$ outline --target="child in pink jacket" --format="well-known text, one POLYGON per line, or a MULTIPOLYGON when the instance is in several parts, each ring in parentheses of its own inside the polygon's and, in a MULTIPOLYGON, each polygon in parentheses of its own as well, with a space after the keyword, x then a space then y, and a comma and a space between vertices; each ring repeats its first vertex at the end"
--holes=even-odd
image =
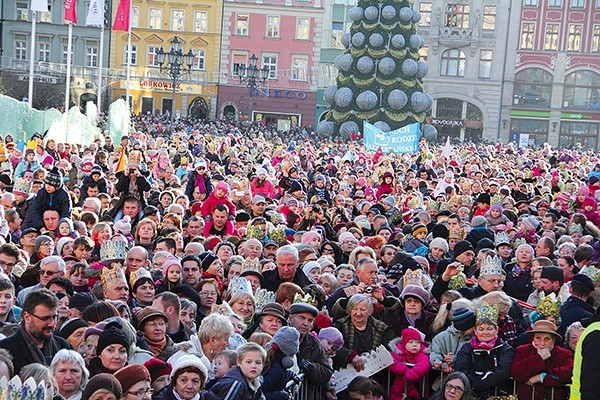
POLYGON ((394 362, 395 363, 387 368, 396 375, 394 382, 390 391, 390 400, 401 400, 407 397, 417 399, 428 398, 428 385, 425 378, 430 370, 429 356, 425 353, 426 344, 423 341, 424 335, 415 328, 410 327, 403 330, 400 341, 392 341, 390 345, 394 362))

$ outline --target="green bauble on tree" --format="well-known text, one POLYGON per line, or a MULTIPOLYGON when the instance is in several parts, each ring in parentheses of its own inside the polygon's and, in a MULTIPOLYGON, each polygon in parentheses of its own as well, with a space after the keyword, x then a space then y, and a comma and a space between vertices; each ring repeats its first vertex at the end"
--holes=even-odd
POLYGON ((319 134, 323 137, 341 136, 347 139, 354 132, 362 131, 363 121, 367 120, 383 131, 394 130, 412 123, 425 122, 426 114, 432 109, 433 99, 429 94, 423 92, 423 79, 428 69, 427 64, 419 59, 419 50, 425 41, 417 33, 416 27, 421 17, 419 12, 412 8, 413 0, 384 0, 376 2, 364 0, 359 0, 358 5, 350 9, 348 16, 353 21, 350 31, 343 35, 342 42, 346 50, 335 59, 334 63, 339 72, 336 85, 330 86, 324 93, 324 99, 331 105, 331 109, 318 127, 319 134))

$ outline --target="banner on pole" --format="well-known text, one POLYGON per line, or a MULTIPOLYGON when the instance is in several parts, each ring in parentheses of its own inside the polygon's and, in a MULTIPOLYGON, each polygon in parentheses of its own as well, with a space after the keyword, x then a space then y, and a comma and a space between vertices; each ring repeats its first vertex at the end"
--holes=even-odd
POLYGON ((49 12, 48 7, 48 1, 46 0, 31 0, 30 10, 33 11, 45 12, 49 12))
POLYGON ((91 26, 100 27, 104 26, 104 0, 91 0, 90 3, 86 20, 86 26, 91 26))
POLYGON ((376 151, 379 147, 384 152, 393 152, 397 154, 419 152, 420 124, 418 123, 408 125, 390 132, 384 132, 369 122, 364 121, 364 142, 366 150, 376 151))
POLYGON ((65 10, 64 17, 65 21, 69 21, 75 24, 77 23, 76 6, 76 0, 65 0, 65 10))
POLYGON ((120 0, 112 29, 116 31, 128 31, 130 22, 130 0, 120 0))

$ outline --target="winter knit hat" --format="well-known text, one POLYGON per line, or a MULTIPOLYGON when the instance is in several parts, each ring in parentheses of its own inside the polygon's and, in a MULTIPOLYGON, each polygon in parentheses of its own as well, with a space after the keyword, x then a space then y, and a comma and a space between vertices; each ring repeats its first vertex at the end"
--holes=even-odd
POLYGON ((121 328, 114 325, 111 325, 103 330, 99 337, 97 346, 96 351, 96 355, 100 355, 105 348, 113 344, 119 344, 123 346, 129 354, 129 349, 130 343, 128 338, 121 328))
POLYGON ((528 244, 522 243, 524 244, 519 245, 516 250, 515 253, 516 256, 520 254, 522 252, 526 252, 530 254, 532 258, 535 257, 535 252, 532 246, 528 244))
POLYGON ((321 265, 316 261, 308 261, 310 262, 306 262, 302 268, 303 272, 307 275, 313 270, 319 268, 317 269, 321 269, 321 265))
POLYGON ((261 167, 256 170, 256 174, 257 176, 260 175, 267 175, 267 170, 265 168, 261 167))
POLYGON ((303 189, 301 185, 298 181, 294 180, 291 180, 290 185, 290 192, 293 193, 297 191, 303 191, 303 189))
POLYGON ((268 346, 281 350, 286 356, 282 359, 282 363, 285 368, 291 368, 294 364, 292 357, 299 351, 299 346, 300 336, 299 331, 292 327, 287 326, 283 326, 276 332, 268 346))
POLYGON ((226 182, 220 181, 222 182, 217 183, 215 187, 215 191, 221 189, 219 190, 223 190, 227 195, 229 192, 229 186, 226 182))
POLYGON ((119 370, 113 375, 117 378, 121 384, 122 388, 125 393, 129 391, 129 389, 137 383, 142 381, 146 381, 150 382, 151 378, 150 374, 148 370, 144 365, 140 364, 132 364, 124 367, 119 370))
POLYGON ((415 236, 421 233, 423 233, 427 234, 428 232, 427 228, 424 224, 420 223, 418 223, 412 226, 412 235, 415 236))
POLYGON ((86 328, 89 326, 85 320, 79 318, 75 318, 66 321, 61 327, 58 333, 59 336, 66 340, 77 330, 81 328, 86 328))
POLYGON ((342 334, 337 328, 333 327, 328 327, 320 330, 318 334, 318 338, 321 339, 327 340, 333 344, 339 349, 344 345, 344 339, 342 334))
POLYGON ((29 194, 30 190, 30 182, 23 178, 19 178, 15 180, 12 193, 16 195, 19 195, 26 196, 29 194))
POLYGON ((490 212, 495 210, 500 212, 501 214, 504 210, 502 206, 503 205, 497 204, 493 204, 490 208, 490 212))
POLYGON ((182 267, 180 261, 177 257, 170 255, 164 260, 162 267, 163 275, 166 278, 170 267, 177 266, 181 271, 182 267))
POLYGON ((409 327, 404 329, 401 334, 401 342, 403 345, 404 348, 410 340, 416 340, 422 345, 423 345, 424 335, 417 329, 411 326, 409 327))
POLYGON ((198 356, 190 354, 178 357, 174 362, 173 368, 170 375, 172 379, 176 373, 180 370, 187 367, 192 367, 198 369, 200 373, 202 382, 201 388, 206 381, 208 376, 208 372, 206 367, 198 356))
POLYGON ((578 190, 578 195, 590 196, 589 195, 590 191, 588 187, 586 186, 580 186, 578 190))
POLYGON ((392 196, 388 196, 383 199, 383 202, 387 203, 389 206, 394 207, 396 202, 394 197, 392 196))
POLYGON ((539 225, 539 222, 537 218, 533 216, 528 216, 524 218, 521 222, 524 228, 531 231, 535 231, 539 225))
POLYGON ((63 237, 59 239, 56 244, 56 253, 61 256, 62 250, 65 245, 70 242, 74 242, 74 239, 70 237, 63 237))
POLYGON ((453 254, 455 258, 468 251, 472 251, 474 250, 472 244, 468 241, 464 240, 460 240, 462 241, 457 242, 454 247, 453 254))
POLYGON ((449 246, 447 242, 444 238, 440 237, 436 237, 430 242, 429 247, 430 249, 434 247, 441 248, 444 252, 444 253, 448 252, 449 248, 449 246))
POLYGON ((157 358, 152 358, 143 364, 149 372, 151 377, 151 382, 155 382, 159 378, 166 375, 170 375, 172 368, 171 364, 157 358))
POLYGON ((107 373, 100 373, 100 374, 93 376, 88 382, 82 395, 82 400, 89 400, 95 392, 96 393, 99 389, 107 390, 112 393, 113 393, 116 399, 121 399, 123 392, 121 385, 119 381, 116 377, 111 374, 107 373))
POLYGON ((406 297, 413 297, 419 299, 423 304, 424 307, 429 303, 430 295, 428 291, 421 286, 415 285, 407 285, 403 290, 400 297, 404 301, 406 297))
POLYGON ((481 216, 476 216, 472 219, 471 224, 471 225, 473 228, 483 226, 487 223, 487 219, 485 217, 481 216))
POLYGON ((201 266, 203 271, 206 271, 211 266, 213 262, 214 262, 219 259, 218 258, 214 253, 210 252, 203 252, 205 253, 201 253, 199 257, 202 261, 201 266))
POLYGON ((302 244, 309 245, 312 240, 317 239, 321 239, 321 237, 318 232, 314 231, 307 231, 302 235, 301 242, 302 244))
POLYGON ((113 228, 113 229, 115 233, 119 233, 125 236, 127 236, 131 234, 131 218, 128 216, 124 216, 123 218, 114 223, 113 228))
POLYGON ((44 243, 49 242, 53 242, 53 240, 50 236, 46 235, 41 235, 37 237, 34 243, 34 251, 37 252, 38 252, 40 246, 44 243))
POLYGON ((464 308, 459 308, 453 312, 451 320, 453 324, 456 329, 463 332, 475 326, 476 318, 475 313, 471 310, 464 308))
POLYGON ((54 187, 59 188, 62 186, 63 182, 63 178, 62 174, 57 167, 55 167, 48 171, 45 179, 45 183, 54 187))
POLYGON ((338 238, 339 243, 343 243, 344 241, 349 240, 355 239, 355 237, 352 233, 348 232, 344 232, 340 234, 338 238))

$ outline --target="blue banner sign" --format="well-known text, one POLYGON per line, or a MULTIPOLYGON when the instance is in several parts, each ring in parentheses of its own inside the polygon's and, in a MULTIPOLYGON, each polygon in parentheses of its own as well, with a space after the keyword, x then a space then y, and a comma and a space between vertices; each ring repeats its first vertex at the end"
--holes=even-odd
POLYGON ((383 152, 393 152, 397 154, 419 152, 420 123, 411 124, 389 132, 384 132, 369 122, 364 121, 364 142, 366 150, 376 151, 380 146, 383 152))

